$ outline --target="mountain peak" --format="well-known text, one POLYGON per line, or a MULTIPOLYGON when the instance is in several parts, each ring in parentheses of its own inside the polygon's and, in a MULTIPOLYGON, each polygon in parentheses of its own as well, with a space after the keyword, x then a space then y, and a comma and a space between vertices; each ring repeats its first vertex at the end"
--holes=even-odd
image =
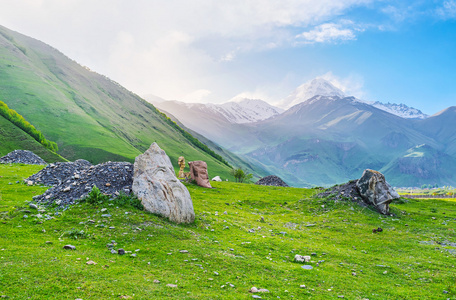
POLYGON ((305 83, 300 86, 292 93, 289 96, 282 100, 278 107, 281 107, 287 109, 297 104, 304 102, 309 99, 315 96, 336 96, 342 98, 346 96, 340 89, 336 87, 329 81, 320 77, 314 79, 305 83))
POLYGON ((425 119, 430 116, 423 113, 418 109, 411 107, 401 103, 402 104, 388 103, 383 103, 378 101, 371 103, 367 103, 377 108, 398 116, 403 118, 412 119, 425 119))

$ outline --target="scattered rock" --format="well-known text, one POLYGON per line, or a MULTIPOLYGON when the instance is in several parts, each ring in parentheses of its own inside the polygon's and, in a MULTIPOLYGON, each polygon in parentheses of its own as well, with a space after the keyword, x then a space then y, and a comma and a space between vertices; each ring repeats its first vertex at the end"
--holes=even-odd
POLYGON ((294 260, 296 262, 310 262, 311 258, 310 256, 306 256, 298 255, 299 254, 295 255, 294 260))
POLYGON ((255 184, 260 185, 270 186, 289 187, 280 177, 274 175, 270 175, 265 177, 264 177, 257 181, 255 184))
POLYGON ((210 184, 207 169, 207 163, 203 161, 191 161, 193 162, 189 162, 191 179, 196 181, 196 184, 202 187, 209 188, 213 188, 210 184))
POLYGON ((191 198, 187 189, 177 178, 170 160, 164 151, 154 142, 145 153, 135 158, 133 184, 132 188, 134 193, 141 201, 147 211, 169 218, 171 221, 179 223, 194 223, 195 215, 191 198))
POLYGON ((177 288, 178 286, 175 284, 168 284, 165 286, 173 288, 177 288))
POLYGON ((159 282, 160 284, 160 281, 156 279, 154 279, 153 282, 154 283, 158 284, 159 282))
POLYGON ((210 180, 220 182, 222 181, 220 177, 221 176, 216 176, 210 180))
POLYGON ((66 245, 62 247, 64 248, 62 249, 72 250, 76 250, 76 247, 72 245, 66 245))
POLYGON ((30 202, 29 207, 33 209, 38 209, 38 206, 36 204, 31 203, 30 202))
POLYGON ((181 250, 178 252, 183 253, 188 253, 188 250, 181 250))
POLYGON ((310 265, 303 265, 302 268, 306 270, 311 270, 314 268, 310 265))
POLYGON ((117 253, 120 255, 124 255, 125 254, 125 250, 123 248, 119 248, 121 249, 118 249, 117 253))
POLYGON ((2 157, 0 157, 0 163, 6 164, 13 163, 29 164, 36 165, 47 165, 47 163, 41 158, 32 152, 27 150, 15 150, 2 157))
POLYGON ((88 265, 97 265, 97 263, 91 260, 90 260, 85 263, 88 265))

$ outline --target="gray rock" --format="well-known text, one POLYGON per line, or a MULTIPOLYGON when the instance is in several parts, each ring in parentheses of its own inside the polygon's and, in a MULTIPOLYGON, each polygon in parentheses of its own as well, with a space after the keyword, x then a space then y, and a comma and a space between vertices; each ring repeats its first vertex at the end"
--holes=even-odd
POLYGON ((385 214, 389 214, 389 204, 395 199, 400 198, 399 194, 387 183, 383 174, 379 172, 374 170, 366 169, 363 173, 362 177, 357 181, 356 185, 362 198, 365 202, 374 206, 380 213, 385 214))
POLYGON ((314 268, 310 265, 303 265, 302 268, 306 270, 311 270, 314 268))
POLYGON ((311 258, 310 256, 304 256, 297 254, 296 256, 295 254, 294 260, 297 262, 310 262, 311 258))
POLYGON ((125 254, 125 250, 123 248, 119 248, 121 249, 117 249, 119 250, 117 251, 119 255, 124 255, 125 254))
POLYGON ((195 215, 190 194, 187 189, 177 178, 170 160, 164 151, 154 142, 145 153, 136 157, 134 165, 133 185, 132 186, 133 193, 140 199, 145 209, 150 212, 156 214, 169 218, 169 220, 178 223, 194 223, 195 215))
POLYGON ((38 209, 38 206, 35 204, 31 203, 30 205, 29 203, 29 207, 33 209, 38 209))
MULTIPOLYGON (((112 254, 116 254, 118 252, 116 251, 113 249, 112 249, 110 251, 112 254)), ((119 252, 119 254, 120 254, 120 253, 119 252)))
POLYGON ((76 250, 76 247, 72 245, 66 245, 62 247, 64 248, 62 249, 71 250, 76 250))

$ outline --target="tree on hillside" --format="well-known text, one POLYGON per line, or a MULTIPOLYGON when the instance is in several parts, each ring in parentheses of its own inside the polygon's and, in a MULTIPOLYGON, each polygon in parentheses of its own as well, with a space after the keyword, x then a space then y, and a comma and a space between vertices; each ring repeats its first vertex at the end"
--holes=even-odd
POLYGON ((253 175, 249 173, 243 172, 245 171, 240 168, 235 168, 230 171, 230 174, 235 177, 236 182, 238 182, 242 183, 245 181, 249 181, 252 179, 253 175))

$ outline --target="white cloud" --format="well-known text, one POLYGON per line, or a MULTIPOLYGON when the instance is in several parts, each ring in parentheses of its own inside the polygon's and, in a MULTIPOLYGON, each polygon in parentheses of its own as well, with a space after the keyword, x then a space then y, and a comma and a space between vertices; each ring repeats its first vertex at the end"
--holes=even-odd
POLYGON ((456 18, 456 0, 446 0, 445 2, 444 0, 442 7, 438 8, 437 10, 437 14, 444 19, 449 19, 456 18))
POLYGON ((361 31, 358 29, 348 28, 348 26, 353 27, 353 23, 349 22, 345 22, 345 24, 326 23, 317 26, 313 29, 309 31, 300 34, 296 36, 297 41, 303 43, 311 44, 318 43, 336 43, 342 41, 356 40, 356 36, 355 31, 361 31))
POLYGON ((207 99, 207 95, 208 97, 211 93, 211 91, 204 89, 200 89, 198 90, 192 91, 192 92, 184 96, 181 100, 181 101, 189 103, 203 103, 208 102, 207 99))
POLYGON ((340 77, 335 75, 331 72, 327 72, 327 73, 317 77, 319 77, 329 81, 336 87, 343 91, 347 96, 354 96, 359 99, 365 98, 367 94, 364 90, 364 81, 363 77, 357 74, 350 74, 346 77, 340 77))
MULTIPOLYGON (((70 57, 98 72, 106 75, 139 94, 153 94, 168 99, 179 99, 201 89, 214 89, 215 81, 221 86, 226 80, 221 73, 221 66, 233 63, 244 53, 294 46, 296 29, 322 24, 338 18, 351 8, 368 4, 375 0, 233 0, 229 1, 207 0, 173 0, 161 1, 139 0, 132 1, 122 0, 2 0, 0 19, 4 26, 39 39, 57 48, 70 57)), ((308 40, 343 39, 354 39, 355 29, 351 27, 340 27, 326 23, 320 27, 320 32, 309 33, 308 40)))

